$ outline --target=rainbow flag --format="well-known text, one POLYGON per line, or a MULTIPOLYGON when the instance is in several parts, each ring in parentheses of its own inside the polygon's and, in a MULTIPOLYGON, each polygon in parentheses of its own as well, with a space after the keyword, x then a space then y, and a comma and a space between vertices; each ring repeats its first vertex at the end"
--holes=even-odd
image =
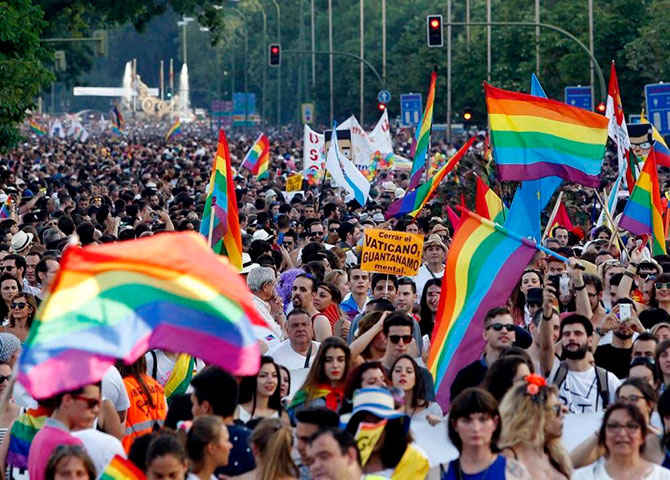
POLYGON ((234 188, 230 154, 226 137, 224 131, 220 129, 217 151, 207 192, 207 197, 199 232, 207 238, 212 249, 218 254, 227 256, 230 262, 238 271, 242 269, 242 256, 241 233, 239 223, 237 202, 234 188))
POLYGON ((12 425, 11 429, 8 434, 10 436, 8 450, 6 460, 7 465, 20 469, 28 469, 28 456, 31 444, 35 436, 44 425, 47 418, 52 414, 53 409, 46 407, 40 407, 36 409, 30 409, 18 416, 12 425))
POLYGON ((597 187, 608 134, 608 120, 601 115, 555 101, 527 94, 502 90, 485 83, 486 97, 494 153, 500 179, 517 181, 538 179, 554 175, 587 186, 597 187))
POLYGON ((242 164, 242 166, 248 169, 255 175, 257 179, 269 177, 268 169, 270 162, 269 147, 270 149, 269 138, 264 134, 262 132, 247 154, 242 164))
POLYGON ((636 235, 651 234, 652 255, 666 254, 664 226, 662 215, 662 210, 655 154, 652 149, 649 154, 620 219, 619 226, 636 235))
POLYGON ((477 177, 475 205, 477 214, 487 219, 500 223, 504 222, 505 218, 507 217, 508 209, 504 206, 502 201, 494 191, 478 176, 477 177))
POLYGON ((437 74, 436 70, 432 71, 430 85, 426 104, 421 121, 415 133, 415 147, 411 173, 410 175, 409 190, 413 189, 419 186, 421 182, 421 178, 426 169, 427 153, 429 147, 433 113, 433 108, 435 96, 435 90, 437 74))
POLYGON ((9 195, 7 198, 0 209, 0 219, 4 219, 9 218, 11 214, 10 209, 10 207, 12 203, 11 197, 9 195))
POLYGON ((640 123, 642 124, 647 123, 651 125, 652 129, 652 138, 654 141, 652 145, 652 149, 655 153, 657 165, 661 166, 670 167, 670 149, 662 136, 651 122, 648 121, 645 116, 643 110, 640 116, 640 123))
POLYGON ((180 120, 178 117, 168 131, 165 136, 165 141, 169 140, 173 137, 178 135, 181 134, 181 125, 180 120))
POLYGON ((403 197, 396 200, 389 206, 385 214, 387 220, 394 217, 399 218, 406 215, 416 217, 421 210, 431 197, 445 176, 452 170, 465 154, 477 138, 473 137, 455 154, 426 182, 406 193, 403 197))
POLYGON ((211 251, 199 234, 178 231, 114 244, 67 249, 49 295, 38 311, 21 354, 18 379, 35 399, 42 399, 98 381, 118 358, 130 364, 149 349, 157 348, 187 353, 224 368, 236 375, 254 375, 259 369, 259 348, 251 325, 267 326, 258 313, 245 282, 229 264, 211 251))
POLYGON ((125 123, 124 117, 122 115, 116 104, 115 104, 113 108, 113 113, 116 119, 116 124, 119 129, 119 130, 123 130, 125 123))
POLYGON ((195 367, 195 358, 189 354, 183 353, 178 357, 174 367, 164 387, 164 392, 169 406, 174 396, 184 394, 189 386, 195 367))
POLYGON ((113 458, 99 477, 99 480, 144 480, 145 476, 143 472, 129 460, 125 459, 117 454, 113 458))
POLYGON ((42 126, 33 119, 30 119, 29 123, 29 127, 32 132, 39 136, 44 136, 48 133, 47 132, 42 126))
POLYGON ((529 240, 512 235, 504 228, 461 207, 461 223, 454 237, 447 258, 442 289, 434 329, 432 333, 428 367, 434 378, 438 403, 445 409, 449 406, 449 390, 456 374, 464 367, 482 356, 485 345, 482 335, 484 315, 493 307, 503 306, 535 253, 534 244, 529 240))

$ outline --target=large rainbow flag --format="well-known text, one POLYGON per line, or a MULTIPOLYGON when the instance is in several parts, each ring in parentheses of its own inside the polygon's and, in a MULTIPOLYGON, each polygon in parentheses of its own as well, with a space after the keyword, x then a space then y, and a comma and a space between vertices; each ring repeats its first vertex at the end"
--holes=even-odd
POLYGON ((248 169, 255 175, 257 179, 264 178, 269 175, 268 170, 270 162, 270 158, 269 151, 270 145, 268 137, 265 134, 261 133, 258 138, 245 157, 242 166, 248 169))
POLYGON ((119 455, 115 455, 105 469, 99 476, 99 480, 143 480, 146 478, 143 471, 133 464, 132 461, 125 459, 119 455))
POLYGON ((477 138, 473 136, 469 141, 464 144, 427 182, 412 190, 407 192, 403 197, 396 200, 389 206, 385 214, 386 219, 397 218, 407 215, 414 217, 418 214, 431 197, 445 176, 452 170, 465 154, 477 138))
POLYGON ((29 123, 29 127, 32 132, 39 136, 44 136, 48 133, 47 132, 36 120, 32 119, 30 119, 29 123))
POLYGON ((42 399, 98 381, 117 358, 131 363, 148 350, 155 348, 185 352, 226 369, 237 375, 254 375, 259 369, 259 348, 251 325, 266 326, 256 309, 244 280, 228 262, 212 252, 199 234, 179 231, 120 243, 67 249, 61 263, 61 268, 37 314, 21 354, 18 379, 35 399, 42 399))
POLYGON ((494 153, 500 179, 517 181, 537 179, 554 175, 587 186, 597 187, 608 134, 608 120, 601 115, 555 101, 527 94, 502 90, 485 83, 486 97, 494 153))
POLYGON ((636 235, 651 234, 652 255, 666 254, 666 249, 664 227, 655 153, 651 150, 636 183, 619 222, 619 226, 636 235))
POLYGON ((220 129, 216 156, 214 161, 200 228, 200 233, 206 237, 212 249, 218 254, 227 256, 231 264, 236 267, 238 271, 242 269, 242 255, 241 234, 236 196, 228 144, 224 131, 220 129))
POLYGON ((426 169, 427 153, 429 147, 433 113, 437 73, 435 69, 431 75, 431 80, 425 107, 421 121, 415 133, 415 147, 412 168, 408 190, 413 189, 420 185, 421 178, 426 169))
POLYGON ((459 206, 462 212, 460 225, 455 235, 447 257, 436 321, 431 340, 428 367, 435 380, 437 400, 443 409, 447 409, 450 401, 450 387, 457 373, 465 366, 481 357, 485 346, 482 334, 484 316, 490 309, 504 305, 536 251, 532 242, 510 234, 506 229, 459 206))
POLYGON ((165 139, 166 141, 180 134, 181 134, 181 125, 180 120, 181 119, 177 118, 166 134, 165 139))
POLYGON ((494 221, 497 223, 503 223, 507 215, 508 210, 504 205, 500 197, 478 176, 477 176, 475 204, 477 214, 482 216, 484 218, 494 221))

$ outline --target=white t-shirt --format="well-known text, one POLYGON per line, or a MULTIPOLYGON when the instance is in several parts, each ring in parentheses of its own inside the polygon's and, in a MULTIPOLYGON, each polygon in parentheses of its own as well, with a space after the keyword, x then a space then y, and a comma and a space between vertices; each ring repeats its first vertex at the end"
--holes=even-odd
MULTIPOLYGON (((276 363, 285 367, 290 371, 293 370, 305 368, 306 356, 300 354, 293 350, 290 344, 290 339, 283 342, 270 349, 266 354, 274 359, 276 363)), ((312 349, 309 362, 307 367, 311 366, 321 343, 312 341, 312 349)))
MULTIPOLYGON (((156 380, 164 387, 170 376, 176 362, 177 356, 174 360, 167 356, 163 350, 158 349, 154 350, 157 361, 156 380)), ((153 372, 154 364, 152 351, 148 351, 145 355, 147 366, 147 374, 153 377, 153 372)), ((204 367, 204 363, 196 359, 194 367, 197 373, 204 367)), ((191 391, 191 386, 189 385, 187 393, 191 391)))
MULTIPOLYGON (((587 466, 576 470, 573 474, 572 479, 575 480, 612 480, 612 478, 606 471, 604 461, 599 461, 587 466)), ((659 465, 653 464, 649 474, 639 479, 640 480, 670 480, 670 470, 667 469, 659 465)))
POLYGON ((120 441, 115 437, 106 433, 97 430, 93 428, 70 432, 72 435, 81 440, 88 454, 91 458, 95 466, 98 479, 106 467, 115 455, 119 454, 122 458, 126 458, 126 454, 120 441))
POLYGON ((253 329, 256 339, 262 341, 269 349, 280 343, 283 339, 281 328, 277 322, 274 319, 266 302, 254 295, 252 295, 252 299, 259 313, 266 323, 268 327, 253 325, 253 329))
MULTIPOLYGON (((564 380, 558 388, 559 399, 566 405, 571 413, 575 414, 602 411, 604 406, 600 397, 595 367, 592 367, 584 372, 568 371, 564 380)), ((613 373, 607 371, 607 377, 609 397, 609 404, 615 403, 616 398, 616 391, 621 382, 613 373)), ((561 362, 554 362, 554 365, 548 378, 550 383, 553 384, 561 362)))
POLYGON ((131 404, 122 378, 117 368, 112 365, 107 371, 102 379, 101 386, 102 394, 102 398, 108 400, 113 404, 116 411, 119 412, 127 410, 131 404))
POLYGON ((425 285, 431 278, 441 279, 444 274, 444 268, 439 274, 431 272, 428 268, 426 264, 422 264, 418 271, 417 275, 414 277, 416 285, 418 298, 420 299, 425 285))

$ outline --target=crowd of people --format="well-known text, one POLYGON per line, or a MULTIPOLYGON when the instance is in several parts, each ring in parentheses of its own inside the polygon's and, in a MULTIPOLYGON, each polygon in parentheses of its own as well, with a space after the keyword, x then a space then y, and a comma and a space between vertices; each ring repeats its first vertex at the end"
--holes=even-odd
MULTIPOLYGON (((214 135, 193 129, 169 143, 137 130, 125 140, 96 137, 85 143, 56 139, 32 140, 1 156, 0 161, 0 287, 0 391, 5 397, 0 414, 0 474, 10 479, 98 479, 116 454, 129 460, 151 480, 254 478, 259 480, 388 478, 393 479, 670 479, 670 321, 670 256, 652 257, 643 239, 588 222, 589 201, 574 191, 573 215, 587 219, 574 229, 556 226, 542 244, 569 259, 568 264, 538 252, 519 280, 513 294, 479 320, 485 345, 482 357, 460 371, 449 388, 448 403, 437 403, 434 380, 427 366, 454 226, 444 220, 446 200, 465 185, 450 180, 416 218, 385 219, 384 212, 408 188, 407 172, 379 171, 366 206, 346 201, 337 187, 304 182, 301 192, 285 192, 286 175, 301 171, 302 145, 289 131, 273 132, 270 176, 259 180, 240 167, 253 136, 235 136, 230 143, 243 246, 243 276, 266 327, 253 327, 262 353, 258 374, 240 379, 215 366, 191 358, 185 393, 168 389, 187 355, 152 349, 130 366, 119 361, 99 383, 37 401, 13 378, 16 363, 41 302, 46 298, 64 249, 133 239, 175 231, 198 231, 216 144, 214 135), (402 277, 365 271, 360 266, 361 248, 368 228, 396 230, 424 236, 423 262, 415 276, 402 277)), ((477 151, 468 153, 467 166, 482 169, 481 141, 477 151)), ((395 134, 396 149, 409 148, 406 133, 395 134)), ((432 153, 454 151, 454 146, 435 141, 432 153)))

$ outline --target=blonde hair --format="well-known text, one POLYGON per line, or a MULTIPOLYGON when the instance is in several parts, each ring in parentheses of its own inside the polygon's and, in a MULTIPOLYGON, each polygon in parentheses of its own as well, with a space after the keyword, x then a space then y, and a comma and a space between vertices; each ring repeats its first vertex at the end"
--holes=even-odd
POLYGON ((255 477, 261 480, 274 480, 285 477, 299 477, 299 471, 291 456, 293 437, 291 430, 278 419, 264 419, 258 423, 251 436, 251 441, 256 448, 262 461, 262 465, 260 468, 260 476, 255 477))
POLYGON ((502 427, 499 443, 501 449, 510 448, 518 444, 524 444, 533 448, 543 447, 549 457, 551 464, 562 474, 570 478, 572 473, 572 462, 560 438, 550 439, 545 439, 545 427, 548 415, 555 415, 554 411, 548 407, 549 398, 558 394, 557 388, 553 385, 541 387, 539 392, 532 397, 526 390, 529 383, 523 382, 518 382, 506 393, 501 402, 499 408, 502 427))

